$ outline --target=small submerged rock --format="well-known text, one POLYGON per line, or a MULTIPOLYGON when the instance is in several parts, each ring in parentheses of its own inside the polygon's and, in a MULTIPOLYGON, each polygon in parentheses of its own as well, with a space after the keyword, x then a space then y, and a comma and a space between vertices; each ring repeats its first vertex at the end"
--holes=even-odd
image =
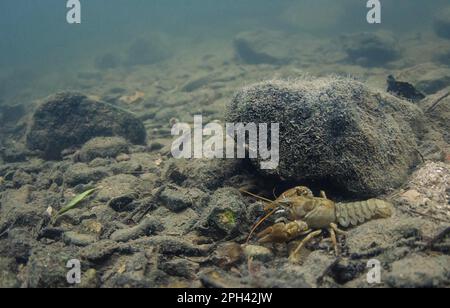
POLYGON ((133 193, 129 193, 116 197, 112 198, 108 203, 108 206, 112 208, 114 211, 119 212, 125 212, 132 211, 137 205, 137 203, 133 201, 138 200, 139 196, 137 193, 131 192, 133 193))
POLYGON ((401 98, 404 98, 412 101, 415 102, 419 101, 425 98, 425 95, 416 89, 412 84, 405 82, 396 80, 392 75, 389 75, 387 81, 388 87, 387 92, 388 92, 401 98))
POLYGON ((115 231, 111 236, 111 240, 119 242, 126 242, 131 240, 136 239, 142 236, 147 236, 154 233, 162 230, 163 228, 162 224, 157 220, 153 218, 145 218, 141 223, 133 227, 127 229, 123 229, 115 231))
POLYGON ((185 259, 175 259, 164 263, 160 265, 161 270, 172 276, 184 277, 184 278, 188 279, 192 279, 194 278, 196 273, 199 269, 200 268, 199 264, 185 259))
POLYGON ((65 244, 70 245, 72 245, 84 247, 89 245, 95 242, 97 240, 94 236, 86 234, 82 234, 74 232, 65 232, 63 236, 63 240, 65 244))
POLYGON ((121 154, 125 154, 129 152, 129 145, 127 141, 123 138, 119 137, 99 137, 92 139, 85 144, 83 146, 79 152, 78 155, 79 160, 83 162, 89 162, 97 158, 114 158, 121 154))
POLYGON ((97 195, 97 199, 101 202, 110 202, 112 199, 124 196, 128 196, 132 198, 136 194, 136 190, 141 182, 138 178, 132 175, 124 174, 120 174, 114 176, 108 177, 102 180, 98 185, 99 189, 97 195))
POLYGON ((108 172, 105 168, 101 167, 91 168, 87 165, 83 163, 75 163, 77 164, 70 165, 64 175, 64 180, 66 184, 72 187, 76 186, 80 184, 87 184, 91 182, 96 182, 108 176, 108 172))
POLYGON ((246 218, 246 206, 238 190, 230 188, 223 188, 217 190, 212 197, 207 210, 201 219, 198 226, 199 231, 206 235, 216 239, 228 239, 236 236, 247 227, 246 218))
POLYGON ((168 187, 162 191, 160 198, 165 207, 174 212, 180 212, 192 206, 192 200, 188 194, 188 190, 181 188, 176 189, 168 187))
POLYGON ((392 271, 386 275, 385 280, 389 287, 398 288, 435 288, 450 284, 450 256, 430 256, 414 254, 414 255, 408 257, 392 264, 392 271))
POLYGON ((253 245, 248 245, 244 247, 244 253, 247 258, 251 258, 251 259, 263 262, 267 262, 272 260, 274 257, 273 253, 267 248, 265 247, 253 245))
POLYGON ((105 103, 92 100, 82 94, 76 93, 59 93, 49 98, 42 104, 38 108, 35 112, 26 138, 27 147, 31 150, 40 152, 43 158, 51 160, 60 159, 62 150, 81 145, 93 138, 103 136, 120 136, 132 143, 137 144, 145 144, 146 140, 146 131, 143 123, 132 114, 115 106, 105 103))

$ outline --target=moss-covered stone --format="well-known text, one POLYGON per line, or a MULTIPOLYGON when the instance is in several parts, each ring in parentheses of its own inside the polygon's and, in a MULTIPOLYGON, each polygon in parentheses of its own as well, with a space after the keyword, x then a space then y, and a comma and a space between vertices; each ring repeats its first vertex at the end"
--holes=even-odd
POLYGON ((112 105, 92 100, 82 94, 76 93, 59 93, 49 98, 35 111, 27 136, 27 147, 31 150, 42 153, 42 157, 50 160, 59 159, 63 150, 69 148, 82 145, 86 142, 93 138, 103 136, 119 136, 124 138, 134 144, 144 144, 146 141, 146 131, 144 125, 133 114, 112 105))
MULTIPOLYGON (((355 80, 335 77, 314 79, 302 79, 295 81, 273 81, 256 84, 242 89, 228 106, 226 121, 236 123, 280 123, 280 163, 276 170, 261 170, 265 173, 301 183, 319 182, 328 184, 361 196, 376 196, 402 184, 417 161, 417 140, 423 129, 423 114, 418 107, 407 101, 401 100, 383 92, 374 90, 355 80)), ((259 165, 259 161, 255 159, 255 165, 259 165)))

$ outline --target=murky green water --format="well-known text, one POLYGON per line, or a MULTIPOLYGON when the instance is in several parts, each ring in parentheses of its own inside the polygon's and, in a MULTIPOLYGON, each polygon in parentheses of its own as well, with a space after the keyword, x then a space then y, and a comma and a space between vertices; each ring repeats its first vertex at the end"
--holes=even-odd
POLYGON ((74 72, 94 68, 94 59, 105 52, 120 55, 138 38, 161 35, 169 42, 168 53, 182 54, 200 43, 213 44, 220 40, 229 43, 238 32, 254 29, 269 29, 309 35, 326 39, 335 37, 340 34, 350 32, 388 30, 400 35, 417 32, 426 32, 430 26, 433 14, 441 8, 447 1, 382 1, 382 25, 369 25, 366 20, 366 1, 356 0, 335 1, 325 0, 274 1, 270 0, 229 0, 219 1, 197 0, 184 1, 144 0, 101 0, 81 1, 82 25, 69 25, 66 21, 66 1, 50 0, 39 1, 27 0, 3 0, 0 4, 0 58, 1 76, 0 97, 4 99, 14 99, 29 87, 28 97, 43 95, 57 88, 54 84, 57 79, 62 87, 70 85, 70 77, 74 72), (43 85, 37 89, 32 85, 52 75, 48 83, 39 82, 43 85), (47 92, 42 89, 48 87, 47 92))

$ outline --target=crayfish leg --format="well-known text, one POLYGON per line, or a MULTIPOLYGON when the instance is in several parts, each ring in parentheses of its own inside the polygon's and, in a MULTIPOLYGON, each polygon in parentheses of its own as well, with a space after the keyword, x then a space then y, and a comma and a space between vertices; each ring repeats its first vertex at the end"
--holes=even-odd
POLYGON ((337 238, 335 230, 333 228, 329 228, 329 231, 332 243, 334 248, 335 254, 337 256, 339 256, 339 252, 337 238))
POLYGON ((346 235, 348 234, 344 231, 340 230, 336 224, 332 223, 331 222, 330 227, 328 230, 330 234, 331 239, 334 249, 336 257, 337 255, 338 257, 340 253, 339 252, 338 245, 337 234, 342 235, 346 235))
POLYGON ((289 259, 291 262, 295 262, 296 258, 297 255, 304 246, 316 237, 322 234, 322 230, 318 230, 308 234, 305 239, 303 239, 296 249, 293 251, 289 257, 289 259))
POLYGON ((331 223, 330 226, 331 230, 332 228, 336 234, 345 236, 349 235, 347 234, 349 233, 338 228, 337 224, 333 223, 331 223))

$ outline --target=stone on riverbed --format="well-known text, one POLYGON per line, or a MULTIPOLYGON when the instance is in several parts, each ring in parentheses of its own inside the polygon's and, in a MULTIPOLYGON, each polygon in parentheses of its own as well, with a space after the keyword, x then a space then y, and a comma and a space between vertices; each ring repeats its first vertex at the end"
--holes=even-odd
MULTIPOLYGON (((236 123, 280 123, 280 164, 275 170, 262 170, 267 174, 302 183, 317 182, 322 185, 327 184, 359 196, 376 196, 404 183, 411 169, 417 163, 417 139, 422 133, 423 114, 418 107, 407 101, 401 100, 383 92, 374 90, 355 80, 336 77, 327 77, 316 79, 302 79, 295 81, 269 81, 246 87, 239 92, 228 107, 226 121, 236 123)), ((255 165, 260 165, 260 161, 254 161, 255 165)))
POLYGON ((92 100, 82 94, 76 93, 59 93, 47 99, 35 112, 27 136, 27 147, 31 150, 40 152, 42 157, 46 159, 52 160, 61 158, 61 152, 66 149, 82 145, 86 142, 95 137, 118 136, 122 137, 134 144, 145 144, 146 140, 146 133, 144 125, 132 114, 115 106, 105 103, 92 100))
POLYGON ((83 146, 78 155, 79 160, 83 162, 89 162, 96 158, 114 158, 120 154, 124 154, 129 152, 129 148, 128 144, 126 140, 120 137, 97 137, 89 141, 83 146))

